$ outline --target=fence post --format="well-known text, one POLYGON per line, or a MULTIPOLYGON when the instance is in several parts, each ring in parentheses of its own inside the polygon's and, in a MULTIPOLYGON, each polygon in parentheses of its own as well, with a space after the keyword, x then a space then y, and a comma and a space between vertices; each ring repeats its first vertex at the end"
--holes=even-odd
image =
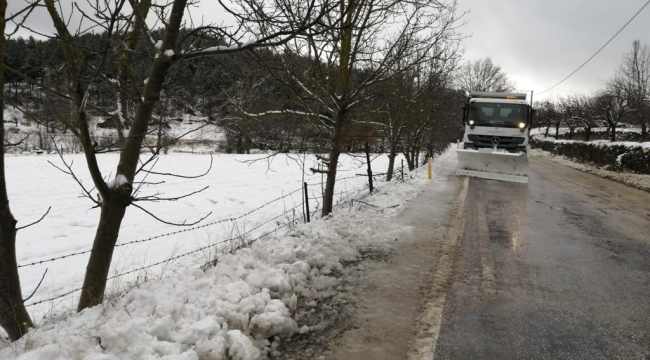
POLYGON ((401 162, 401 178, 403 182, 404 180, 404 159, 402 159, 401 162))
POLYGON ((306 222, 309 223, 310 221, 309 199, 308 196, 308 187, 307 182, 304 182, 304 186, 305 202, 305 206, 306 222))
POLYGON ((427 156, 428 170, 428 179, 431 180, 432 178, 432 156, 427 156))
POLYGON ((367 161, 367 169, 369 185, 369 190, 372 195, 373 189, 374 191, 371 164, 369 152, 369 145, 366 141, 365 145, 365 149, 367 161))

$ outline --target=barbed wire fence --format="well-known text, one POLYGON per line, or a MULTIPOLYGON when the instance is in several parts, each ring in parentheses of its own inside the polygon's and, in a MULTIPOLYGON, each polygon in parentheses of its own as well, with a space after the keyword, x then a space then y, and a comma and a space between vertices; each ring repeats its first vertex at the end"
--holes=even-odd
MULTIPOLYGON (((176 230, 152 236, 118 243, 116 247, 136 246, 177 235, 211 227, 217 225, 229 225, 234 228, 238 221, 244 220, 249 216, 273 204, 292 197, 299 192, 305 192, 299 201, 292 202, 290 206, 274 216, 258 222, 252 227, 230 236, 158 261, 112 274, 105 280, 115 280, 131 274, 136 274, 170 262, 206 251, 210 251, 210 260, 200 267, 204 270, 217 264, 219 256, 234 252, 248 246, 282 230, 289 230, 306 220, 305 214, 309 212, 312 219, 317 218, 322 205, 324 184, 322 182, 304 183, 301 187, 279 197, 273 199, 255 208, 237 216, 225 218, 195 226, 176 230), (315 201, 314 206, 308 208, 308 200, 315 201), (274 224, 273 228, 263 229, 274 224)), ((335 202, 332 208, 339 211, 347 205, 349 210, 353 209, 354 204, 361 205, 371 205, 363 200, 369 195, 367 180, 362 187, 354 187, 348 188, 348 180, 369 177, 365 173, 336 179, 341 190, 335 192, 335 202)), ((43 259, 19 264, 18 268, 40 266, 92 253, 92 249, 72 252, 43 259)), ((80 291, 85 287, 74 287, 68 291, 24 304, 29 308, 48 303, 53 304, 58 300, 62 301, 80 291)), ((393 180, 405 182, 413 176, 404 177, 404 171, 398 168, 394 172, 393 180)), ((384 173, 372 175, 374 177, 386 177, 384 173)), ((37 290, 40 284, 36 286, 37 290)))

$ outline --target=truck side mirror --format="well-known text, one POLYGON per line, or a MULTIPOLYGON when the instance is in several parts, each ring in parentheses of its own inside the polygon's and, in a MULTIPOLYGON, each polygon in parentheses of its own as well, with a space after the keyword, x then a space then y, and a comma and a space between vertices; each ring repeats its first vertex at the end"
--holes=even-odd
POLYGON ((532 128, 533 126, 533 122, 535 118, 537 111, 536 109, 531 109, 531 117, 529 123, 530 123, 529 128, 532 128))
POLYGON ((467 104, 463 104, 462 109, 463 107, 463 113, 462 120, 464 126, 468 117, 469 109, 469 105, 467 104))

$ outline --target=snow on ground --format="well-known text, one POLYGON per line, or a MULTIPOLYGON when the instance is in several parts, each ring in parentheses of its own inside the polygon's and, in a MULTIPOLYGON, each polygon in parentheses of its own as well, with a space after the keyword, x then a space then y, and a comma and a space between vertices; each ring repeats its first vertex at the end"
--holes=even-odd
POLYGON ((608 146, 608 147, 615 146, 624 146, 628 148, 635 148, 639 147, 646 148, 650 148, 650 142, 638 142, 622 141, 618 141, 612 142, 608 140, 594 140, 586 142, 581 140, 572 140, 556 139, 550 136, 545 138, 541 135, 537 135, 533 137, 539 141, 543 141, 550 142, 571 144, 572 143, 587 143, 587 144, 601 147, 608 146))
MULTIPOLYGON (((163 220, 174 222, 193 222, 209 214, 198 229, 116 248, 110 275, 120 274, 243 234, 250 240, 290 221, 302 222, 302 168, 287 155, 279 155, 272 159, 249 163, 243 161, 265 158, 265 155, 234 155, 218 154, 213 156, 213 166, 206 176, 194 179, 174 178, 150 175, 146 178, 148 182, 166 181, 160 185, 143 187, 141 196, 161 193, 161 197, 179 196, 210 186, 204 192, 175 202, 137 202, 163 220), (236 221, 204 226, 217 221, 241 215, 270 201, 290 193, 292 194, 236 221), (271 222, 263 224, 284 212, 288 212, 271 222)), ((17 239, 18 264, 24 265, 68 254, 87 251, 91 248, 99 216, 99 210, 90 208, 95 204, 80 196, 81 190, 71 177, 55 169, 49 162, 61 167, 62 163, 57 155, 6 156, 7 182, 12 209, 21 226, 38 220, 51 205, 50 213, 39 224, 19 231, 17 239)), ((64 294, 81 286, 89 254, 85 253, 55 261, 19 268, 24 296, 30 295, 47 269, 43 283, 27 305, 64 294)), ((121 228, 118 244, 139 240, 185 229, 160 223, 139 209, 129 206, 121 228)), ((210 165, 210 155, 171 154, 161 156, 154 170, 158 172, 170 172, 186 175, 198 175, 206 172, 210 165)), ((79 291, 57 300, 28 307, 34 319, 38 322, 75 306, 79 291)), ((125 282, 145 276, 168 275, 173 269, 169 263, 149 269, 146 274, 138 271, 110 282, 109 293, 119 293, 125 282)), ((365 173, 365 159, 344 156, 337 178, 343 178, 365 173)), ((353 192, 339 194, 345 191, 366 189, 367 177, 357 177, 339 181, 336 186, 337 198, 352 196, 353 192)), ((81 154, 65 156, 83 183, 90 189, 91 181, 81 154)), ((116 154, 99 155, 100 164, 106 179, 113 179, 118 158, 116 154)), ((179 265, 208 261, 209 254, 199 251, 194 255, 173 261, 179 265)), ((313 213, 320 205, 321 187, 313 184, 310 188, 310 208, 313 213)), ((375 173, 385 172, 388 157, 382 154, 373 161, 375 173)), ((321 184, 322 175, 312 175, 307 169, 306 183, 321 184)), ((306 168, 313 166, 314 158, 308 155, 306 168)))
POLYGON ((537 156, 544 157, 565 165, 576 169, 620 182, 628 185, 634 187, 648 191, 650 191, 650 175, 637 174, 624 172, 618 172, 605 170, 598 167, 588 165, 575 162, 564 156, 557 156, 549 152, 536 149, 531 149, 530 154, 533 156, 537 156))
MULTIPOLYGON (((635 133, 641 133, 641 127, 634 127, 630 125, 623 127, 620 123, 616 130, 617 133, 628 133, 626 132, 635 133)), ((543 135, 546 131, 546 127, 537 128, 531 129, 531 135, 543 135)), ((558 133, 560 135, 564 135, 570 133, 570 128, 566 127, 560 127, 558 133)), ((603 127, 597 127, 592 129, 593 132, 607 132, 609 128, 603 127)), ((549 130, 549 136, 555 136, 555 128, 551 127, 549 130)), ((583 129, 581 127, 577 127, 578 131, 583 129)))
MULTIPOLYGON (((161 281, 151 281, 141 284, 118 299, 55 322, 50 322, 33 331, 0 353, 3 359, 198 359, 214 360, 221 359, 251 360, 266 357, 275 351, 279 337, 310 330, 293 320, 292 315, 299 301, 309 303, 337 295, 337 279, 333 274, 342 267, 341 262, 355 259, 360 248, 370 246, 389 247, 397 236, 408 229, 394 226, 389 219, 427 183, 425 171, 415 171, 413 180, 406 183, 395 182, 382 184, 377 193, 362 200, 372 207, 357 201, 354 212, 348 207, 338 210, 328 219, 299 225, 286 235, 277 234, 234 253, 220 257, 217 266, 204 271, 197 268, 198 262, 191 263, 179 274, 161 281)), ((300 170, 283 160, 274 165, 275 172, 264 173, 265 167, 257 163, 248 168, 233 161, 236 157, 221 156, 216 159, 215 168, 208 179, 199 180, 214 184, 213 204, 206 195, 179 208, 161 206, 160 212, 168 216, 183 214, 199 214, 206 209, 222 209, 250 208, 255 197, 260 203, 282 191, 291 190, 300 179, 300 170)), ((168 158, 167 166, 187 164, 189 173, 200 168, 203 162, 190 157, 174 155, 168 158)), ((124 233, 143 234, 149 222, 145 216, 125 223, 124 233)), ((456 153, 451 149, 434 161, 434 166, 448 166, 456 153)), ((61 185, 62 180, 40 181, 51 192, 61 185)), ((193 243, 198 240, 191 234, 184 234, 177 242, 193 243)), ((204 184, 191 181, 185 189, 192 190, 204 184)), ((72 210, 71 218, 85 218, 72 210)), ((75 239, 65 239, 62 243, 75 243, 75 239)), ((23 243, 21 259, 25 260, 25 247, 23 243)), ((34 200, 45 195, 41 193, 33 196, 34 200)), ((347 159, 347 166, 352 167, 352 159, 347 159)))

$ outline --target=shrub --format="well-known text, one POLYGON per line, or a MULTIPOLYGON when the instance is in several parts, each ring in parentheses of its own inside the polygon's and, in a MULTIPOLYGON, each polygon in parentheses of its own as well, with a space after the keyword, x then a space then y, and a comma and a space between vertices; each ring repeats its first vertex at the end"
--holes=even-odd
POLYGON ((555 155, 562 155, 581 163, 591 164, 615 171, 624 171, 650 175, 650 148, 644 147, 640 144, 638 146, 625 144, 597 142, 564 141, 531 139, 531 147, 550 152, 555 155))

